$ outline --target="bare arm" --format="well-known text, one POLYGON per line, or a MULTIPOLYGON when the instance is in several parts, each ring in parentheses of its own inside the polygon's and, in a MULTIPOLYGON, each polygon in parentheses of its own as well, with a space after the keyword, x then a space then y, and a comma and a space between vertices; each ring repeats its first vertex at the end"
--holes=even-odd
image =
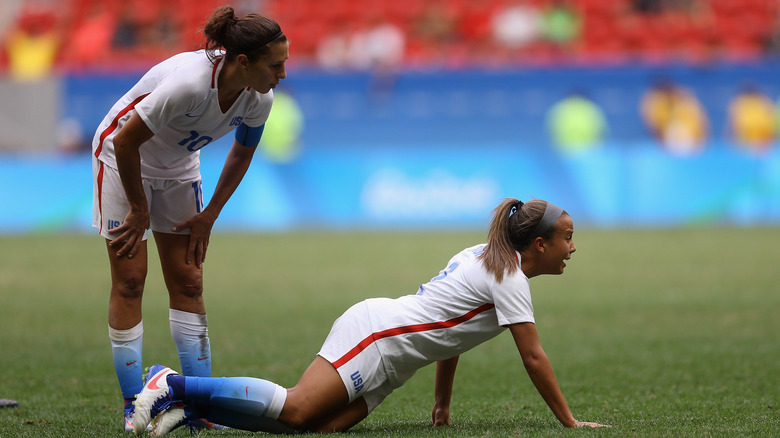
POLYGON ((117 252, 118 257, 127 254, 130 259, 135 255, 141 244, 143 235, 150 225, 148 206, 142 183, 139 149, 143 143, 152 138, 153 134, 137 114, 133 114, 128 121, 114 137, 114 146, 118 170, 126 196, 131 206, 123 224, 116 228, 108 231, 112 233, 120 233, 118 237, 110 242, 112 246, 121 242, 125 242, 117 252))
POLYGON ((446 360, 436 362, 435 391, 435 402, 432 414, 433 426, 450 425, 449 410, 452 393, 454 378, 459 356, 454 357, 446 360))
POLYGON ((256 147, 244 146, 234 141, 233 145, 228 155, 216 187, 209 204, 205 207, 203 211, 184 223, 174 227, 172 231, 179 231, 190 228, 190 239, 186 262, 190 264, 194 257, 196 265, 200 267, 205 258, 212 227, 224 206, 233 194, 239 185, 251 163, 256 147))
POLYGON ((573 416, 561 391, 549 360, 541 346, 535 324, 531 323, 511 324, 510 329, 526 370, 532 382, 558 420, 566 427, 599 427, 605 426, 597 423, 578 422, 573 416))

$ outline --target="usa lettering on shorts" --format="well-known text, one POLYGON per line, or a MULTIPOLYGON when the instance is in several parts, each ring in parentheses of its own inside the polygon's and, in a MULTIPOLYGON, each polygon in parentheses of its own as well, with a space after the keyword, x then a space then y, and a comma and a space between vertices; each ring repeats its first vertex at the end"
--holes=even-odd
POLYGON ((364 382, 362 377, 361 376, 359 371, 357 371, 350 375, 350 377, 355 388, 355 392, 356 394, 360 392, 364 387, 364 382))

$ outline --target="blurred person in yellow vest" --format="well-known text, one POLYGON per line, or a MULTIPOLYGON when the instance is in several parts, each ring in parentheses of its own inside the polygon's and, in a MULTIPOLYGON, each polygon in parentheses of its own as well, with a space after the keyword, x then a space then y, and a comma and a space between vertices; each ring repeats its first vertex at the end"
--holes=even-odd
POLYGON ((12 79, 19 81, 35 81, 46 78, 52 71, 60 44, 60 39, 57 24, 57 17, 53 12, 34 9, 23 11, 17 22, 16 26, 10 32, 4 44, 8 58, 10 75, 12 79))
POLYGON ((608 123, 600 107, 586 96, 583 92, 575 90, 551 107, 547 115, 547 126, 554 145, 558 151, 565 153, 576 153, 594 149, 600 146, 608 132, 608 123))
POLYGON ((730 103, 728 109, 730 133, 734 141, 739 145, 747 149, 760 152, 768 149, 775 140, 777 135, 777 123, 775 107, 773 102, 753 84, 746 84, 730 103))
POLYGON ((676 155, 690 155, 702 151, 709 132, 709 123, 707 114, 693 91, 667 80, 660 80, 645 93, 640 103, 640 110, 643 121, 655 138, 659 140, 666 150, 676 155))

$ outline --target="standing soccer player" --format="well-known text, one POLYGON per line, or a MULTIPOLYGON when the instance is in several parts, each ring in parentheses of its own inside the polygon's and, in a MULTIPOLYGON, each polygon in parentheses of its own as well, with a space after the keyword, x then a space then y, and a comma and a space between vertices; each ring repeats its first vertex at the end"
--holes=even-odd
POLYGON ((537 199, 524 203, 515 199, 507 199, 496 208, 486 243, 467 248, 452 257, 445 268, 415 293, 397 298, 376 298, 363 301, 351 307, 336 321, 317 356, 294 387, 287 389, 269 381, 250 377, 206 378, 180 376, 169 368, 157 364, 150 368, 148 381, 138 398, 134 422, 140 434, 154 419, 153 436, 164 435, 179 426, 200 417, 236 428, 279 433, 302 431, 326 433, 346 430, 361 421, 395 389, 404 384, 421 367, 436 362, 432 424, 436 426, 448 424, 454 377, 459 355, 507 330, 511 333, 530 379, 557 419, 566 427, 600 427, 605 425, 575 420, 560 389, 551 365, 539 341, 532 304, 529 279, 544 274, 561 275, 576 248, 573 242, 574 227, 571 217, 558 206, 537 199))
POLYGON ((178 54, 153 67, 111 109, 96 132, 93 142, 93 225, 106 240, 112 283, 109 301, 108 329, 116 372, 125 402, 124 423, 126 430, 132 431, 133 401, 142 388, 142 341, 143 337, 142 300, 147 270, 147 232, 152 228, 170 301, 170 326, 184 375, 208 377, 211 372, 211 356, 203 291, 203 266, 213 224, 247 171, 272 107, 273 89, 286 76, 285 63, 288 58, 288 41, 275 21, 256 14, 237 17, 232 6, 223 6, 214 12, 204 27, 205 50, 178 54), (198 150, 234 130, 235 138, 209 204, 203 208, 198 150))

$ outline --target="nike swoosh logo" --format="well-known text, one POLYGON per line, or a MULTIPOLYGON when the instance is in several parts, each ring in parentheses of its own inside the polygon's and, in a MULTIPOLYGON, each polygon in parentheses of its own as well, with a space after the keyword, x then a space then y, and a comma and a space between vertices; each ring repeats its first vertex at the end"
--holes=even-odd
POLYGON ((206 356, 204 357, 200 357, 196 360, 201 361, 208 359, 210 357, 206 356))
POLYGON ((130 362, 126 362, 126 366, 130 366, 136 363, 138 361, 134 361, 130 362))
POLYGON ((185 116, 191 118, 197 118, 201 116, 203 114, 197 115, 192 115, 188 113, 185 113, 185 116))
POLYGON ((159 379, 167 374, 163 372, 161 372, 156 375, 154 379, 150 381, 148 385, 148 389, 154 390, 159 389, 158 383, 159 379))

